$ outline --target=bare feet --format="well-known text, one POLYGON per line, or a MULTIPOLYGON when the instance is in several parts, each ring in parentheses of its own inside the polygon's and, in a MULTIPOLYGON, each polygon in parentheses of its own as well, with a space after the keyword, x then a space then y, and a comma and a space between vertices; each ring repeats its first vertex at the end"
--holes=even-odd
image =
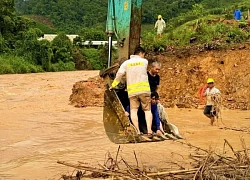
POLYGON ((161 130, 157 130, 156 133, 158 135, 162 135, 163 134, 161 130))

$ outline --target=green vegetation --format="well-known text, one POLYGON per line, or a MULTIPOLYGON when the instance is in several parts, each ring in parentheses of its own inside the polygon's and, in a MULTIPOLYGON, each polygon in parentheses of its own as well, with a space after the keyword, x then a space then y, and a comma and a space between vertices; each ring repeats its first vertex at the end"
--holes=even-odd
POLYGON ((33 23, 29 26, 32 28, 36 28, 40 29, 43 33, 48 34, 56 34, 57 32, 56 28, 54 26, 50 20, 44 16, 30 15, 25 15, 21 17, 28 19, 27 20, 33 23))
POLYGON ((201 45, 208 46, 212 45, 214 49, 236 43, 241 43, 249 40, 250 36, 249 28, 250 30, 250 24, 244 20, 244 16, 247 15, 247 10, 250 9, 250 2, 242 0, 244 1, 237 1, 238 5, 235 0, 230 3, 225 1, 201 1, 201 3, 192 5, 192 9, 184 14, 182 13, 178 16, 171 19, 167 23, 167 27, 163 36, 161 39, 156 38, 153 30, 148 30, 150 25, 146 25, 142 27, 143 39, 143 43, 147 50, 154 51, 166 51, 169 47, 174 48, 172 47, 180 48, 192 45, 201 45), (238 6, 243 12, 243 16, 242 20, 238 22, 233 20, 233 12, 238 6))
POLYGON ((106 47, 101 47, 98 49, 81 47, 82 40, 104 40, 106 37, 105 32, 98 30, 98 28, 83 28, 80 32, 80 36, 72 43, 64 32, 60 32, 53 27, 49 20, 40 16, 18 16, 15 11, 13 0, 7 0, 3 1, 0 1, 0 74, 13 73, 32 73, 48 71, 70 71, 78 69, 101 69, 105 68, 107 63, 103 60, 107 58, 107 52, 106 47), (50 42, 47 40, 37 40, 44 36, 44 31, 49 32, 59 32, 56 37, 50 42), (43 23, 38 23, 34 20, 39 20, 39 22, 46 22, 46 27, 43 23))
POLYGON ((22 73, 31 73, 44 72, 44 71, 42 67, 38 65, 34 65, 25 60, 24 58, 12 55, 1 55, 0 58, 0 74, 5 74, 22 73))
MULTIPOLYGON (((78 69, 103 69, 107 67, 107 62, 108 51, 107 46, 101 46, 97 49, 92 47, 91 44, 87 47, 82 46, 82 41, 107 40, 105 32, 105 25, 108 1, 92 0, 62 0, 58 1, 44 0, 5 0, 0 2, 0 74, 11 73, 31 73, 49 71, 70 71, 78 69), (45 33, 56 33, 57 37, 52 41, 42 40, 37 40, 42 37, 45 33), (65 34, 77 34, 80 35, 71 42, 65 34)), ((250 0, 167 0, 163 1, 157 0, 143 0, 142 34, 142 41, 143 45, 147 50, 154 51, 165 51, 174 48, 179 48, 189 46, 201 46, 213 49, 229 45, 233 43, 241 43, 249 40, 250 35, 249 32, 250 26, 244 19, 247 10, 250 9, 250 0), (157 38, 154 28, 154 24, 158 13, 162 15, 167 24, 167 27, 162 38, 157 38), (243 17, 241 21, 237 22, 233 20, 233 11, 238 7, 243 11, 243 17)), ((113 61, 117 58, 116 50, 113 50, 113 61)))
POLYGON ((58 32, 54 29, 53 29, 46 25, 41 23, 39 22, 40 21, 36 22, 34 26, 33 27, 33 28, 37 28, 41 30, 44 34, 55 34, 58 32))
POLYGON ((191 44, 195 44, 199 45, 204 44, 216 44, 217 47, 221 47, 229 44, 237 43, 241 43, 249 40, 250 33, 248 29, 240 28, 240 23, 233 21, 228 21, 229 25, 223 22, 219 22, 220 18, 219 20, 218 16, 216 20, 214 16, 209 18, 202 18, 191 21, 186 23, 167 33, 165 33, 161 39, 156 38, 155 34, 150 32, 145 34, 143 39, 143 43, 146 49, 152 51, 162 51, 166 50, 169 46, 173 46, 179 48, 191 45, 191 44))
MULTIPOLYGON (((86 28, 93 27, 99 29, 105 30, 105 24, 108 4, 108 0, 69 0, 71 1, 65 0, 56 1, 48 0, 30 0, 26 1, 22 0, 15 0, 17 14, 33 16, 32 18, 41 22, 38 17, 43 17, 49 20, 59 31, 63 31, 68 34, 79 34, 82 28, 86 28)), ((196 19, 200 14, 205 16, 209 14, 219 15, 226 14, 231 18, 236 7, 239 7, 243 11, 247 11, 250 5, 249 0, 163 0, 142 0, 143 4, 142 10, 143 10, 142 24, 154 24, 158 14, 161 14, 167 23, 169 28, 174 28, 188 21, 196 19)))
POLYGON ((84 27, 94 27, 100 26, 105 27, 106 16, 107 10, 107 1, 94 0, 88 1, 90 0, 69 0, 71 1, 65 0, 56 1, 48 0, 30 0, 26 1, 20 0, 15 0, 16 7, 18 14, 23 15, 34 15, 43 16, 49 19, 58 31, 62 31, 68 34, 78 34, 80 30, 84 27))

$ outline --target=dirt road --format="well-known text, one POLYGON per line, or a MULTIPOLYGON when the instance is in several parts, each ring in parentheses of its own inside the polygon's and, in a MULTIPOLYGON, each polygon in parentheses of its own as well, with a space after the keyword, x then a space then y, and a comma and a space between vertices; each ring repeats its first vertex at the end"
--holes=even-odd
MULTIPOLYGON (((45 73, 18 75, 0 75, 0 82, 0 180, 4 179, 24 179, 29 180, 40 179, 59 179, 62 174, 71 174, 74 169, 57 164, 57 160, 65 161, 75 163, 80 161, 95 165, 98 163, 103 163, 105 159, 105 155, 108 151, 112 154, 116 153, 118 145, 110 142, 106 136, 102 123, 102 107, 75 108, 69 104, 69 98, 73 84, 78 81, 83 80, 98 75, 98 71, 78 71, 74 72, 45 73)), ((210 147, 214 150, 220 152, 223 148, 224 139, 227 139, 236 150, 242 149, 240 138, 243 137, 248 146, 250 142, 249 132, 220 129, 224 127, 234 128, 250 130, 250 111, 236 111, 222 110, 222 119, 213 128, 209 124, 209 120, 203 116, 201 109, 167 109, 170 121, 179 127, 179 129, 185 140, 171 141, 166 141, 154 143, 148 143, 121 145, 121 150, 120 154, 130 163, 135 164, 134 151, 136 152, 140 165, 157 168, 167 166, 169 162, 174 161, 184 167, 188 167, 189 163, 188 156, 194 149, 180 142, 184 142, 206 149, 210 147)), ((230 148, 226 147, 226 151, 230 152, 230 148)))

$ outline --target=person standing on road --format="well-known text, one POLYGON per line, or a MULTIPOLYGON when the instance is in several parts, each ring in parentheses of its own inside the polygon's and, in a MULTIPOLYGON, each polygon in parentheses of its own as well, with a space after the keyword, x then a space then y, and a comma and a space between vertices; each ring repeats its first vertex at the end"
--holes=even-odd
POLYGON ((204 115, 206 115, 211 121, 210 123, 212 126, 215 121, 215 116, 217 116, 216 108, 214 106, 216 105, 215 101, 218 96, 219 94, 220 96, 220 91, 216 88, 214 86, 214 79, 212 78, 208 78, 207 81, 207 85, 206 89, 203 94, 203 97, 206 97, 207 99, 206 105, 204 111, 204 115))
POLYGON ((110 90, 116 87, 120 82, 123 75, 126 74, 127 88, 128 96, 130 101, 131 115, 131 120, 137 131, 138 135, 140 135, 139 125, 137 113, 138 109, 141 103, 142 108, 145 113, 147 129, 147 133, 139 137, 141 137, 145 140, 146 140, 150 141, 152 137, 152 132, 151 128, 152 124, 152 118, 150 98, 150 84, 149 86, 147 71, 148 62, 149 61, 144 58, 145 54, 145 50, 141 47, 137 47, 135 50, 134 55, 131 55, 129 59, 122 63, 110 88, 110 90))
POLYGON ((157 29, 157 35, 160 39, 162 36, 162 34, 166 26, 166 24, 164 20, 163 20, 161 15, 158 15, 158 19, 155 24, 155 29, 157 29))

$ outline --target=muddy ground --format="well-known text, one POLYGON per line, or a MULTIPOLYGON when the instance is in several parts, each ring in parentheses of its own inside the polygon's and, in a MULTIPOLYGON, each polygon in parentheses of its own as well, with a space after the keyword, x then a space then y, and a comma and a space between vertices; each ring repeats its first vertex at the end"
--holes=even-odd
MULTIPOLYGON (((236 47, 223 49, 219 48, 216 50, 208 50, 206 43, 203 47, 192 47, 185 49, 178 50, 172 49, 169 51, 161 53, 151 53, 146 57, 150 60, 148 61, 157 60, 162 63, 162 68, 160 72, 161 81, 159 95, 160 93, 161 102, 165 107, 194 108, 198 108, 204 104, 204 100, 199 99, 198 90, 205 84, 208 77, 214 78, 216 87, 222 92, 223 101, 222 106, 227 109, 231 109, 250 110, 250 45, 248 44, 242 44, 236 47)), ((103 93, 103 88, 104 84, 101 78, 97 77, 91 78, 86 82, 77 82, 74 86, 71 98, 71 103, 78 107, 91 106, 102 106, 103 102, 101 98, 103 93), (91 94, 91 101, 87 98, 89 98, 91 94)))
MULTIPOLYGON (((70 175, 75 169, 57 164, 57 160, 73 163, 84 162, 88 165, 92 165, 103 164, 107 153, 116 154, 118 145, 110 142, 107 137, 104 130, 102 120, 102 107, 99 107, 97 100, 95 101, 97 105, 93 107, 77 108, 70 104, 69 98, 72 93, 72 87, 77 82, 86 80, 98 76, 99 71, 78 71, 74 72, 42 73, 35 74, 13 75, 0 75, 0 82, 0 179, 14 180, 18 180, 22 179, 31 180, 37 179, 42 180, 54 179, 59 180, 62 174, 70 175)), ((189 168, 190 162, 188 157, 190 153, 194 153, 195 149, 183 143, 188 143, 206 149, 210 148, 219 153, 224 149, 224 139, 227 139, 236 150, 242 150, 242 144, 240 138, 244 138, 249 149, 250 139, 249 133, 250 123, 250 112, 238 109, 232 110, 223 107, 222 114, 222 120, 217 121, 216 126, 211 127, 207 118, 203 116, 202 109, 179 108, 175 107, 166 109, 169 115, 170 122, 178 126, 184 140, 149 143, 121 145, 120 155, 131 165, 135 165, 134 150, 136 153, 140 166, 145 166, 151 169, 166 167, 174 169, 179 169, 180 167, 189 168), (237 130, 229 130, 233 128, 237 130)), ((163 82, 173 83, 173 80, 169 81, 169 78, 163 76, 163 72, 176 72, 170 68, 174 68, 167 59, 168 64, 163 64, 162 77, 161 95, 167 97, 167 92, 174 86, 166 85, 163 82)), ((98 84, 93 87, 92 83, 86 82, 92 89, 91 94, 88 94, 88 101, 92 100, 96 97, 101 101, 101 96, 95 88, 98 84)), ((214 61, 212 57, 208 58, 202 56, 197 61, 207 62, 214 61)), ((244 57, 238 62, 236 67, 232 66, 232 69, 241 67, 246 68, 241 62, 245 61, 244 57)), ((218 87, 222 89, 223 82, 216 76, 214 76, 218 87)), ((230 56, 223 55, 225 63, 229 57, 233 57, 233 50, 230 56)), ((231 150, 226 145, 225 150, 230 154, 231 150)), ((205 82, 205 78, 201 78, 199 82, 205 82)), ((243 54, 248 51, 242 50, 243 54)), ((232 75, 231 79, 237 77, 232 75)), ((243 79, 237 83, 245 81, 243 79)), ((201 85, 197 83, 197 88, 201 85)), ((178 82, 182 82, 181 78, 178 82)))

